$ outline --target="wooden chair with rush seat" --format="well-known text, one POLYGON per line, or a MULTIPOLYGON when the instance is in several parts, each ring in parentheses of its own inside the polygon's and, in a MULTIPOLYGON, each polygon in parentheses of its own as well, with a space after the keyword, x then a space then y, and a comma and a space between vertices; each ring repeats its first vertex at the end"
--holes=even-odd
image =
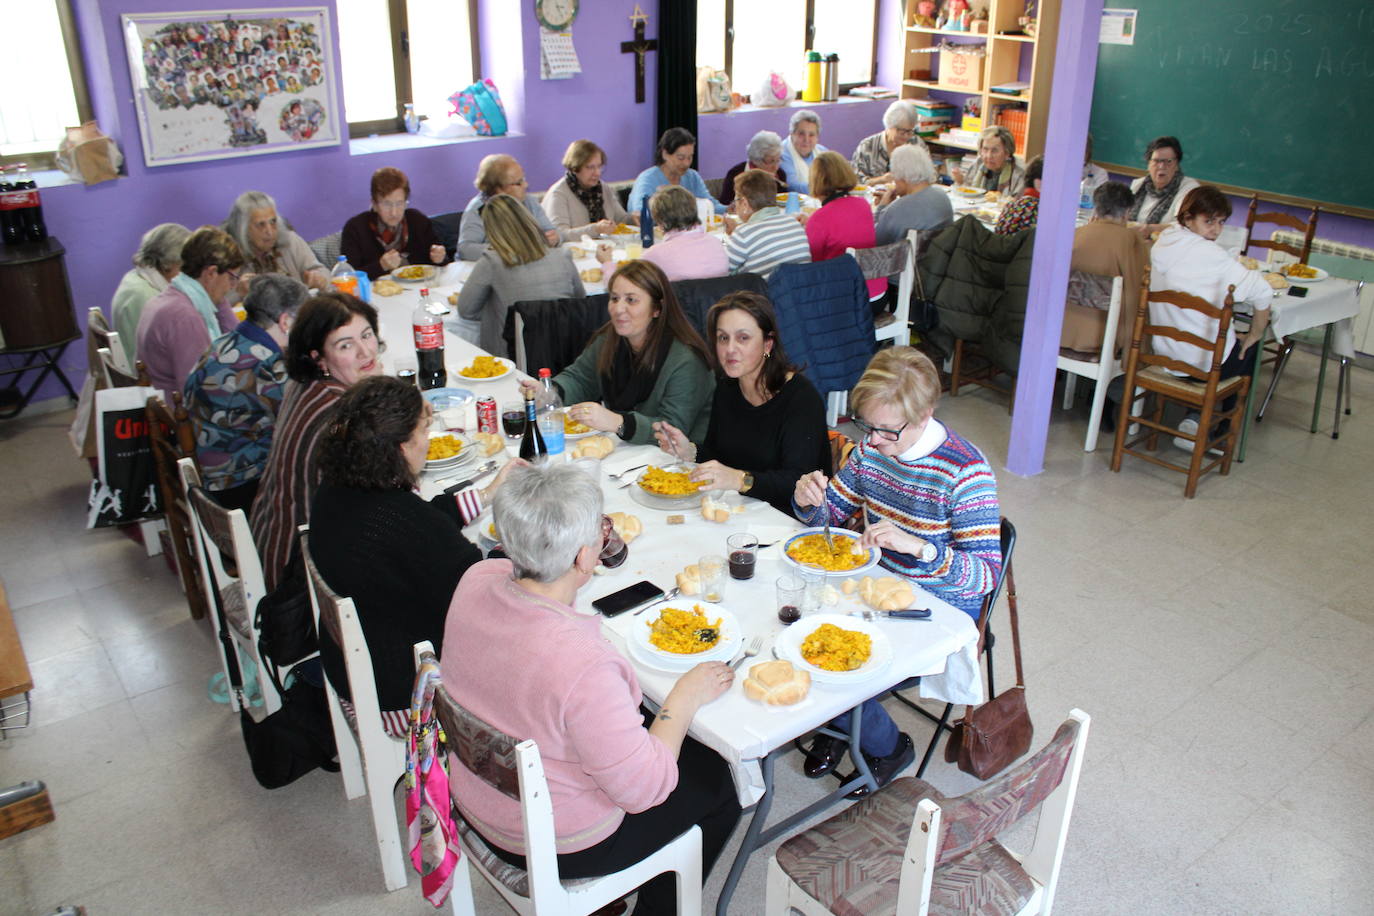
POLYGON ((1239 435, 1252 376, 1244 374, 1224 380, 1220 379, 1233 312, 1235 285, 1229 287, 1222 307, 1216 307, 1202 298, 1171 290, 1149 290, 1147 267, 1145 285, 1137 311, 1126 370, 1123 401, 1118 419, 1111 468, 1118 473, 1125 454, 1186 474, 1185 497, 1194 498, 1201 475, 1214 469, 1228 475, 1239 435), (1169 325, 1151 323, 1149 308, 1151 302, 1168 303, 1217 322, 1217 336, 1211 340, 1169 325), (1208 371, 1166 356, 1145 352, 1143 342, 1163 337, 1212 353, 1208 371), (1160 433, 1193 442, 1188 466, 1174 463, 1157 455, 1160 433), (1199 414, 1195 435, 1164 422, 1165 403, 1172 403, 1199 414), (1224 400, 1235 398, 1230 409, 1222 409, 1224 400), (1228 426, 1224 432, 1214 432, 1223 422, 1228 426), (1128 441, 1133 424, 1140 426, 1128 441))
POLYGON ((146 409, 150 444, 163 504, 164 516, 179 579, 193 619, 203 619, 209 606, 196 558, 194 522, 191 517, 188 493, 178 469, 178 460, 187 459, 200 471, 196 457, 195 430, 182 401, 180 393, 173 393, 173 406, 170 410, 160 396, 148 398, 146 409))

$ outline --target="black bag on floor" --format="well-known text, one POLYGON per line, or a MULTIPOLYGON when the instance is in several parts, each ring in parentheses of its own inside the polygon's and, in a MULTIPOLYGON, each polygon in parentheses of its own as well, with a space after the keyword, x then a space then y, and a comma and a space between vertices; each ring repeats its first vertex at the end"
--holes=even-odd
POLYGON ((282 695, 282 708, 260 721, 254 721, 245 708, 240 710, 242 731, 255 778, 264 788, 273 789, 289 784, 317 767, 330 772, 339 772, 339 766, 334 760, 336 749, 324 688, 303 677, 299 665, 287 678, 291 684, 282 695))

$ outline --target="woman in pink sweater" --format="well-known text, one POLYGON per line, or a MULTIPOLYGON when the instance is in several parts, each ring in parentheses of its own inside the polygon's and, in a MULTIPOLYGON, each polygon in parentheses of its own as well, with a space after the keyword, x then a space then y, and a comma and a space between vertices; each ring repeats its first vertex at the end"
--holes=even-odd
MULTIPOLYGON (((696 710, 720 696, 732 684, 733 672, 723 662, 702 663, 681 676, 647 729, 634 669, 600 634, 600 617, 575 607, 577 593, 590 579, 602 546, 602 495, 596 482, 578 469, 559 465, 514 470, 495 498, 493 515, 510 560, 486 560, 471 567, 458 584, 446 620, 441 664, 443 683, 458 703, 505 733, 538 743, 551 792, 561 878, 605 875, 633 864, 697 823, 703 832, 703 878, 708 872, 736 825, 740 809, 728 767, 718 755, 685 736, 696 710)), ((523 868, 525 844, 519 803, 487 785, 453 759, 450 791, 461 812, 501 858, 523 868)), ((667 873, 641 887, 637 915, 674 912, 674 877, 667 873)))
MULTIPOLYGON (((875 246, 875 220, 872 209, 865 198, 849 196, 858 183, 857 175, 843 156, 831 150, 817 154, 810 170, 810 195, 822 202, 820 209, 811 214, 805 225, 813 262, 832 259, 843 255, 847 248, 871 248, 875 246)), ((878 278, 867 281, 870 300, 878 299, 887 292, 887 279, 878 278)))

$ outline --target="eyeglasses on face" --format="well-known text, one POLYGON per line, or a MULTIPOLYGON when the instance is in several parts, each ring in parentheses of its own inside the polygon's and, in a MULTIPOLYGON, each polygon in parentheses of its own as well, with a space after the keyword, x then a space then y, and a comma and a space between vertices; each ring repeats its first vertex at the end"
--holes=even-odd
POLYGON ((874 434, 888 441, 898 441, 905 429, 909 426, 909 422, 905 423, 898 429, 885 428, 872 425, 854 416, 851 421, 863 434, 863 438, 869 438, 874 434))

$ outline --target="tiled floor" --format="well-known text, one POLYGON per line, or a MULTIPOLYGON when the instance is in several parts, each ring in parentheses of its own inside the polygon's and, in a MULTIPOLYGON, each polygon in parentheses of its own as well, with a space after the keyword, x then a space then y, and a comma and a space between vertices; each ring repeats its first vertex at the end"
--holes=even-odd
MULTIPOLYGON (((1369 913, 1374 892, 1374 570, 1367 556, 1374 529, 1374 380, 1355 372, 1355 408, 1338 441, 1306 431, 1316 360, 1296 357, 1280 397, 1252 439, 1250 458, 1227 478, 1207 477, 1194 501, 1182 499, 1182 477, 1133 460, 1111 474, 1108 439, 1096 453, 1081 452, 1085 408, 1054 412, 1045 472, 1028 480, 999 474, 1003 508, 1021 530, 1017 558, 1029 695, 1041 741, 1074 705, 1094 716, 1057 902, 1061 913, 1369 913)), ((66 445, 67 412, 0 422, 0 569, 34 675, 35 727, 0 742, 0 786, 35 777, 49 783, 58 820, 0 843, 0 912, 38 915, 70 902, 99 913, 428 913, 416 886, 384 895, 365 801, 344 802, 338 777, 318 771, 282 790, 262 791, 251 777, 235 717, 206 698, 205 683, 217 664, 208 626, 192 623, 166 565, 117 533, 84 531, 85 469, 66 445)), ((1008 420, 1002 404, 976 391, 943 403, 940 416, 1003 464, 1008 420)), ((793 756, 781 766, 780 807, 792 807, 816 793, 793 756)), ((749 868, 732 913, 761 913, 765 858, 759 854, 749 868)), ((927 775, 947 794, 964 791, 972 781, 941 761, 927 775)), ((508 912, 478 880, 479 912, 508 912)), ((712 875, 706 899, 714 902, 726 869, 712 875)), ((929 730, 898 710, 920 743, 929 730)), ((999 650, 999 674, 1010 676, 1010 655, 999 650)))

